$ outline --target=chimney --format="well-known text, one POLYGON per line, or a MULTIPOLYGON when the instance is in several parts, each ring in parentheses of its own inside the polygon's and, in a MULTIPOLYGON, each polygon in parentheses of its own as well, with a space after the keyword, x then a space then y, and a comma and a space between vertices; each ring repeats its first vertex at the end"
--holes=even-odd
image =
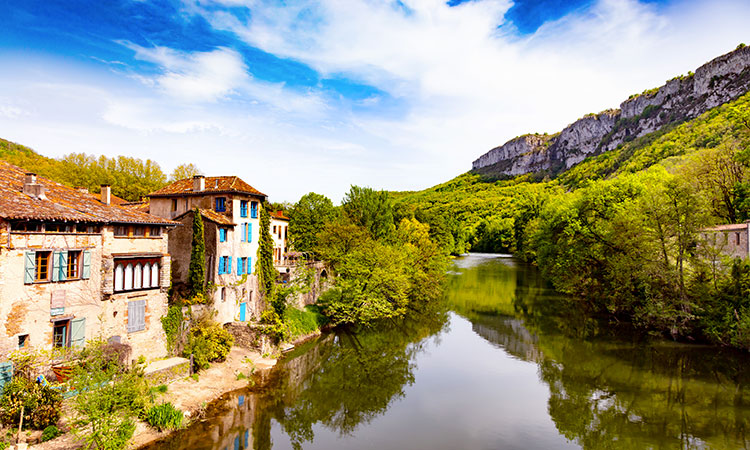
POLYGON ((106 184, 102 185, 101 186, 101 202, 107 205, 109 205, 111 201, 111 189, 110 185, 106 184))
POLYGON ((195 192, 199 192, 205 190, 205 177, 202 175, 197 175, 193 176, 193 191, 195 192))
POLYGON ((37 178, 35 173, 29 172, 25 174, 24 179, 23 193, 28 195, 32 197, 32 198, 46 200, 45 192, 46 190, 41 184, 37 183, 37 178))

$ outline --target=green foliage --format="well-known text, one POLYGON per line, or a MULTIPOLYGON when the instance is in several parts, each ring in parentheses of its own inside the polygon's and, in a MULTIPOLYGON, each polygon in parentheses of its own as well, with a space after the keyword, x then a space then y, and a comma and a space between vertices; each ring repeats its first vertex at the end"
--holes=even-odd
POLYGON ((188 278, 188 287, 191 297, 201 297, 205 296, 205 279, 206 271, 205 242, 204 227, 202 217, 197 207, 193 212, 192 244, 188 278))
POLYGON ((292 307, 287 308, 284 313, 283 322, 285 328, 284 339, 293 339, 297 337, 307 335, 319 329, 329 321, 320 311, 319 307, 312 305, 307 305, 304 309, 300 309, 292 307))
POLYGON ((50 425, 45 428, 44 429, 41 437, 41 441, 44 442, 54 439, 64 433, 55 425, 50 425))
POLYGON ((170 352, 175 349, 175 345, 182 329, 182 324, 184 319, 182 311, 182 305, 177 304, 169 307, 167 315, 161 318, 162 325, 166 335, 167 341, 167 346, 170 352))
POLYGON ((290 219, 288 231, 290 240, 295 251, 303 252, 315 256, 314 251, 318 244, 317 238, 317 234, 322 230, 326 223, 333 221, 336 216, 336 211, 331 200, 322 195, 311 192, 302 197, 289 211, 289 215, 290 219))
POLYGON ((345 196, 342 203, 343 210, 351 222, 369 231, 374 238, 379 240, 388 239, 395 229, 392 203, 387 191, 376 191, 368 187, 351 186, 350 190, 345 196))
POLYGON ((273 241, 270 232, 270 215, 266 204, 261 209, 260 215, 259 238, 259 245, 257 258, 256 269, 260 291, 267 303, 275 311, 278 316, 282 316, 285 306, 284 298, 279 298, 276 294, 276 280, 278 276, 278 272, 273 265, 273 241))
POLYGON ((219 362, 224 361, 234 342, 233 336, 219 324, 207 317, 198 318, 191 329, 183 354, 184 357, 188 357, 192 354, 194 358, 194 370, 199 370, 206 369, 210 366, 210 362, 219 362))
POLYGON ((149 399, 149 389, 140 364, 130 368, 125 365, 120 348, 102 342, 91 341, 81 353, 79 361, 74 370, 74 375, 70 383, 72 388, 78 392, 73 405, 74 412, 73 431, 83 442, 86 449, 117 450, 125 448, 129 442, 135 429, 135 417, 144 417, 149 399))
POLYGON ((17 376, 5 385, 2 397, 0 397, 0 420, 4 425, 17 426, 20 418, 22 407, 24 416, 24 428, 43 429, 50 425, 55 425, 59 419, 62 400, 61 394, 47 386, 43 386, 23 376, 17 376))
POLYGON ((196 175, 203 175, 202 171, 195 165, 191 163, 187 164, 181 164, 175 167, 169 178, 169 182, 175 182, 180 180, 194 177, 196 175))
POLYGON ((168 430, 180 429, 183 425, 184 416, 182 412, 169 402, 166 402, 161 404, 152 406, 148 411, 146 416, 146 420, 152 427, 156 428, 160 431, 167 429, 168 430))

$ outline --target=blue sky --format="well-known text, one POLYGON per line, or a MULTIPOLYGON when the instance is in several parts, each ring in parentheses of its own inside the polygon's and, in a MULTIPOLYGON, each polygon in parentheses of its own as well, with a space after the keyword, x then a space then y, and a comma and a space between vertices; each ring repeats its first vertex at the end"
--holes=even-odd
POLYGON ((394 190, 426 188, 466 171, 477 156, 521 133, 557 131, 586 113, 617 106, 629 94, 662 84, 667 78, 684 73, 746 41, 750 7, 746 1, 528 0, 287 0, 283 1, 239 0, 108 1, 6 0, 0 38, 0 68, 0 97, 0 136, 29 146, 46 155, 60 156, 73 151, 112 155, 123 154, 156 160, 167 173, 180 162, 195 162, 207 175, 236 174, 277 200, 294 201, 308 191, 320 192, 339 202, 350 183, 394 190))

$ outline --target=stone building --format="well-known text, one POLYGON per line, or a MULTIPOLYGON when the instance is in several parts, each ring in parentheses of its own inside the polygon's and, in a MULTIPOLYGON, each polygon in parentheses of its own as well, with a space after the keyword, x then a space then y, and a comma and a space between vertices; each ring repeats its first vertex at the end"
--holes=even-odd
POLYGON ((287 240, 287 233, 289 222, 289 218, 284 215, 282 211, 275 211, 270 213, 270 231, 273 241, 273 255, 274 265, 278 268, 287 266, 287 255, 288 251, 287 240))
POLYGON ((737 224, 721 225, 708 229, 704 232, 704 236, 708 242, 722 255, 734 258, 746 258, 750 257, 750 221, 745 223, 737 224))
POLYGON ((235 176, 206 177, 198 176, 191 179, 180 180, 149 194, 149 213, 161 217, 175 220, 184 225, 170 232, 169 252, 172 257, 172 274, 173 288, 185 293, 192 246, 192 229, 196 207, 204 221, 204 235, 206 247, 206 279, 212 288, 208 291, 209 300, 216 312, 216 320, 222 323, 237 321, 246 321, 259 316, 262 307, 254 267, 257 257, 260 208, 267 196, 235 176))
POLYGON ((110 187, 103 186, 100 196, 62 185, 0 161, 0 318, 0 356, 18 348, 31 347, 45 349, 83 345, 85 341, 97 338, 122 342, 131 346, 133 358, 142 355, 151 360, 166 355, 166 342, 160 319, 167 311, 167 292, 170 282, 170 258, 168 254, 167 230, 176 226, 175 222, 124 208, 114 203, 110 187))

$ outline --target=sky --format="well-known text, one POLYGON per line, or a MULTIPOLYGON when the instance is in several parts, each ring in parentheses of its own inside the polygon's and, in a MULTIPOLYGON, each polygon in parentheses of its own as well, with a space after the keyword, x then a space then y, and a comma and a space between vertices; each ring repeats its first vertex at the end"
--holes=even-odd
POLYGON ((630 94, 661 85, 750 40, 750 3, 746 0, 281 0, 104 0, 0 0, 0 137, 25 145, 47 156, 58 157, 73 152, 112 156, 123 155, 155 160, 167 175, 180 163, 194 163, 207 175, 237 175, 269 196, 269 200, 294 202, 307 192, 318 192, 339 203, 351 184, 389 190, 422 190, 468 171, 474 158, 518 135, 536 132, 556 132, 585 114, 615 107, 630 94))

